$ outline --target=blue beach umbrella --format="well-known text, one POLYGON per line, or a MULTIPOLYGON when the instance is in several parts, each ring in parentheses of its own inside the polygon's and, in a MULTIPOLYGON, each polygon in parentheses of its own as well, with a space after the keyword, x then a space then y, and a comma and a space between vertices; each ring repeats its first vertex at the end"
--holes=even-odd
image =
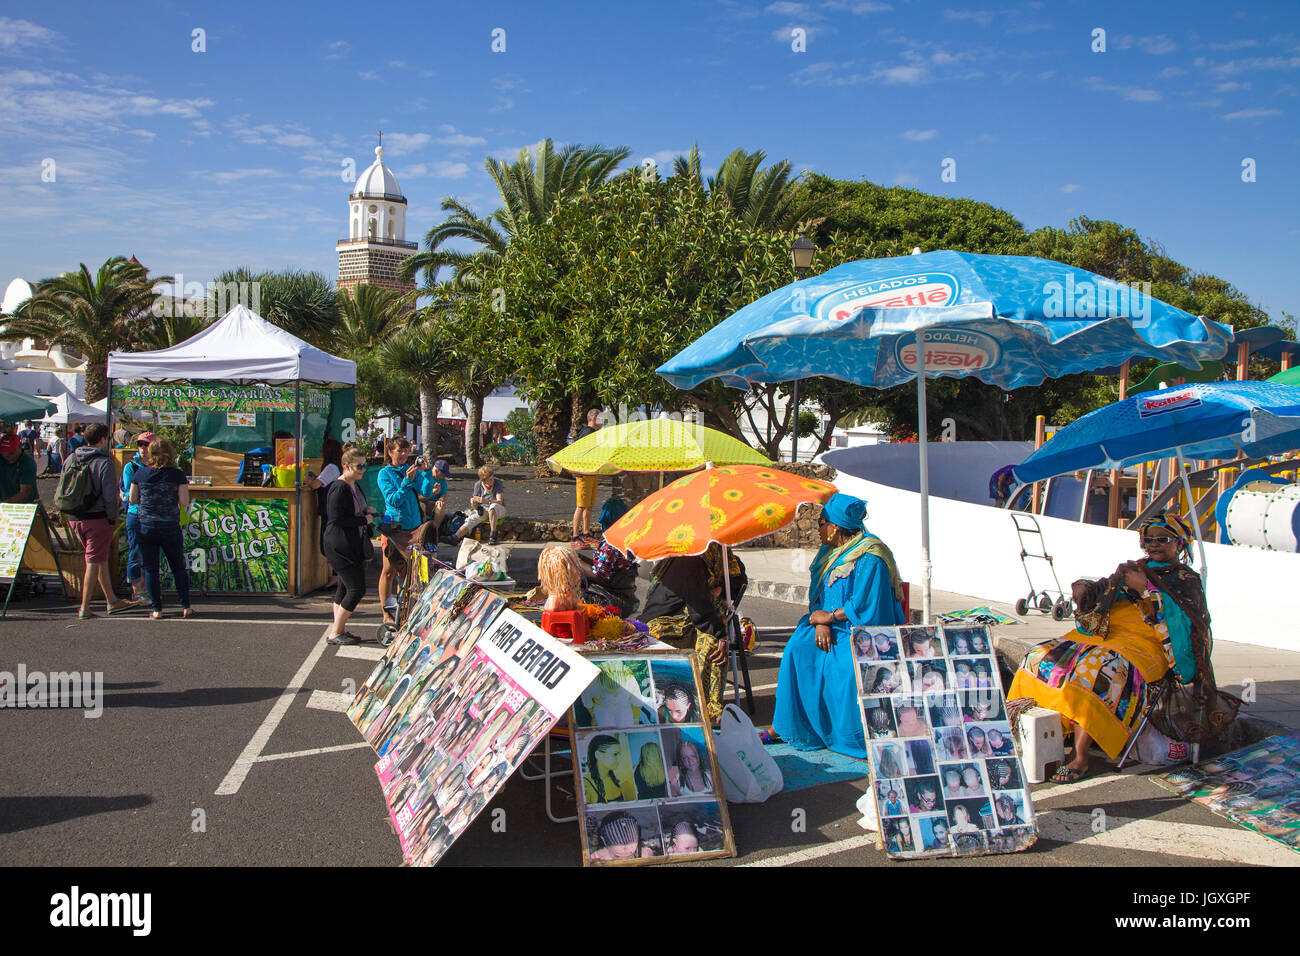
POLYGON ((1117 365, 1134 358, 1157 357, 1193 368, 1225 355, 1233 331, 1150 297, 1144 290, 1053 261, 1032 257, 981 255, 944 250, 902 257, 852 262, 781 288, 739 310, 656 370, 678 388, 688 389, 714 377, 735 388, 819 375, 881 389, 918 377, 918 402, 924 616, 929 621, 930 581, 925 395, 925 376, 972 377, 1007 389, 1040 383, 1045 379, 1117 365))
MULTIPOLYGON (((1300 388, 1271 382, 1231 381, 1183 385, 1132 396, 1087 414, 1063 428, 1012 470, 1020 486, 1074 471, 1115 469, 1162 458, 1177 457, 1189 503, 1192 492, 1182 466, 1184 459, 1234 458, 1239 453, 1256 458, 1300 448, 1300 388)), ((1201 559, 1203 571, 1205 562, 1202 546, 1201 559)), ((1200 544, 1199 521, 1195 523, 1200 544)))

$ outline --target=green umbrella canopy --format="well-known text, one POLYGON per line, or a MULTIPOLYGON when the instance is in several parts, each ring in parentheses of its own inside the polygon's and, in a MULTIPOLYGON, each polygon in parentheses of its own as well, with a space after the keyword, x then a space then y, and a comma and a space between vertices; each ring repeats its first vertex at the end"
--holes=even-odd
POLYGON ((1177 379, 1182 379, 1186 383, 1205 383, 1220 380, 1223 375, 1224 364, 1219 361, 1204 361, 1201 369, 1190 369, 1174 363, 1166 363, 1156 366, 1149 375, 1139 383, 1129 387, 1126 394, 1131 395, 1160 389, 1163 383, 1170 383, 1177 379))
POLYGON ((1279 373, 1271 377, 1266 381, 1287 385, 1300 386, 1300 365, 1279 373))
POLYGON ((54 404, 46 400, 9 389, 0 387, 0 420, 16 423, 21 420, 40 419, 57 410, 54 404))
POLYGON ((711 463, 715 465, 751 464, 770 465, 770 461, 750 446, 717 430, 700 425, 667 418, 657 418, 629 422, 604 428, 572 443, 546 461, 555 469, 582 475, 610 475, 626 471, 635 472, 688 471, 711 463))

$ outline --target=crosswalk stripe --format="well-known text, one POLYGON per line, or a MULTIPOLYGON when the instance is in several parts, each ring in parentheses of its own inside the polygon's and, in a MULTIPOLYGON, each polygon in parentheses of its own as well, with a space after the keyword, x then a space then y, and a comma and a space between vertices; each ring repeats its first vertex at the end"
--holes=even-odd
POLYGON ((383 657, 388 648, 373 646, 343 645, 337 648, 336 656, 342 658, 360 659, 370 661, 377 661, 383 657))
POLYGON ((338 692, 318 690, 312 691, 305 707, 312 709, 325 710, 345 713, 354 698, 354 695, 338 692))
POLYGON ((1223 827, 1111 816, 1105 817, 1103 832, 1093 833, 1093 814, 1053 810, 1045 810, 1037 814, 1041 838, 1081 846, 1100 846, 1117 849, 1148 851, 1196 859, 1270 866, 1300 866, 1300 854, 1258 833, 1233 825, 1223 827))

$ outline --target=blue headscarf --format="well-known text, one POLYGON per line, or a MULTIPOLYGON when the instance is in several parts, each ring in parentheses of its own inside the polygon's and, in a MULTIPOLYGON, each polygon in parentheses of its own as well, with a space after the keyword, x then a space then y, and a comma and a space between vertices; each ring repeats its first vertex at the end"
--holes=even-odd
POLYGON ((837 492, 826 503, 823 507, 823 516, 836 525, 850 531, 858 531, 862 529, 866 513, 866 503, 862 500, 852 496, 837 492))
POLYGON ((619 497, 612 497, 604 503, 599 516, 599 522, 602 528, 608 529, 622 517, 629 509, 627 502, 619 497))

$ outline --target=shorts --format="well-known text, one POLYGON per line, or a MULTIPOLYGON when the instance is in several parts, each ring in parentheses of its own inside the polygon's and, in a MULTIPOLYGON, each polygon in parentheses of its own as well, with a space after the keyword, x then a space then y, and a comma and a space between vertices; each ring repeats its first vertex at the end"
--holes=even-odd
POLYGON ((110 558, 113 524, 106 518, 92 518, 83 520, 75 519, 68 520, 72 530, 84 547, 86 563, 106 563, 110 558))
POLYGON ((393 526, 384 526, 384 532, 381 536, 381 549, 390 564, 394 565, 404 572, 406 565, 406 554, 410 547, 411 539, 414 532, 400 529, 393 526))
POLYGON ((583 509, 594 507, 597 495, 598 485, 598 476, 589 476, 581 475, 576 477, 576 484, 577 508, 583 509))

